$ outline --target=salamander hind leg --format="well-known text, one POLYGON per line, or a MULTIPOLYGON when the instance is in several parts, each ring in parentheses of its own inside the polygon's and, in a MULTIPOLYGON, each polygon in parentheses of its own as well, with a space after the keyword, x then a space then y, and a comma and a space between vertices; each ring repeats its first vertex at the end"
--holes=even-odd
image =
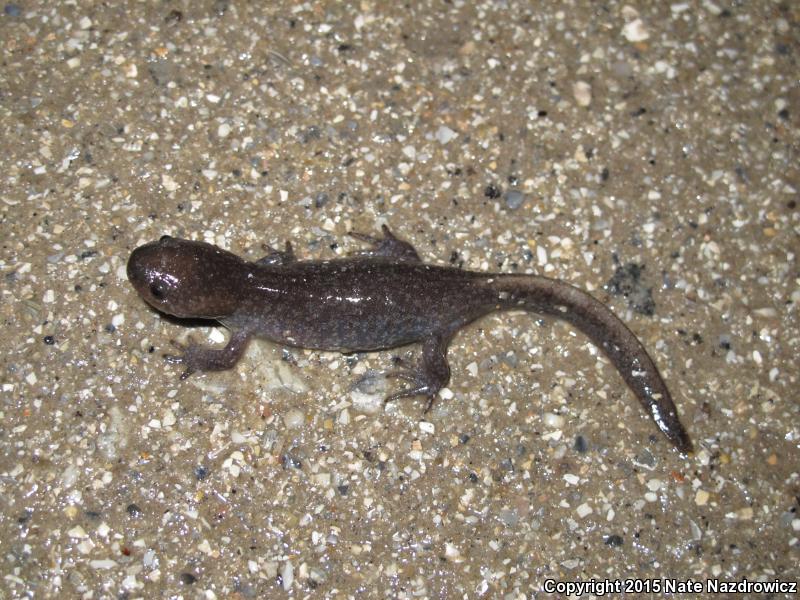
POLYGON ((164 359, 173 364, 181 364, 185 366, 185 370, 181 375, 181 379, 185 379, 197 371, 215 371, 226 370, 234 367, 243 354, 251 336, 249 332, 241 330, 233 334, 225 347, 220 349, 208 348, 195 343, 190 339, 189 344, 185 347, 173 342, 182 352, 181 356, 165 354, 164 359))
POLYGON ((296 260, 291 243, 286 241, 284 251, 278 250, 267 245, 261 247, 268 251, 268 254, 256 261, 256 264, 263 266, 281 266, 290 264, 295 262, 296 260))
POLYGON ((408 383, 408 387, 385 397, 385 403, 412 396, 426 396, 428 400, 425 413, 429 411, 439 390, 449 382, 450 376, 450 369, 446 359, 446 351, 450 336, 435 335, 426 339, 423 343, 422 357, 419 365, 415 370, 407 369, 390 372, 387 377, 400 379, 408 383))
POLYGON ((379 238, 356 232, 349 232, 350 236, 361 241, 371 244, 372 248, 356 254, 361 256, 391 258, 395 260, 411 262, 421 262, 420 258, 413 246, 409 243, 399 239, 389 230, 388 226, 382 225, 383 238, 379 238))

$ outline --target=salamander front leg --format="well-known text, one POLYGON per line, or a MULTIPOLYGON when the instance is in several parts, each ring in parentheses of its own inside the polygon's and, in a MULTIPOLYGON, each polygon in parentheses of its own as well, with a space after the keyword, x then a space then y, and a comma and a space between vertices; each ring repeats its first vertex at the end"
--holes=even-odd
POLYGON ((349 235, 354 238, 368 243, 372 245, 371 249, 356 253, 358 256, 380 257, 389 258, 400 261, 415 262, 421 262, 420 258, 413 246, 409 243, 399 239, 389 230, 388 226, 382 225, 383 238, 378 238, 361 233, 353 232, 349 232, 349 235))
POLYGON ((234 367, 243 354, 249 341, 251 334, 243 329, 232 334, 226 346, 220 349, 208 348, 195 343, 190 338, 187 346, 183 347, 174 342, 172 343, 184 352, 180 355, 173 355, 165 354, 164 359, 173 364, 181 364, 185 366, 185 371, 181 374, 181 379, 185 379, 195 371, 213 371, 226 370, 234 367))
POLYGON ((389 373, 387 377, 397 378, 409 383, 409 387, 389 395, 385 399, 385 403, 407 397, 422 395, 428 398, 425 414, 431 409, 438 391, 448 383, 450 378, 450 369, 446 359, 447 346, 450 340, 450 336, 436 335, 424 340, 421 363, 416 370, 402 370, 389 373))

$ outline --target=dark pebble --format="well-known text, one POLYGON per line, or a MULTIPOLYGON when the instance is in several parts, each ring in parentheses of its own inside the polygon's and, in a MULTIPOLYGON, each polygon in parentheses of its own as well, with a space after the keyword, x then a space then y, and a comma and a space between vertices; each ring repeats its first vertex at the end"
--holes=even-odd
POLYGON ((627 300, 628 304, 634 311, 651 317, 655 311, 655 303, 652 297, 652 288, 646 286, 643 280, 642 274, 645 268, 642 264, 628 263, 617 268, 613 276, 606 284, 606 288, 611 294, 624 296, 627 300))
POLYGON ((140 516, 142 511, 138 505, 134 503, 130 503, 126 508, 127 513, 130 517, 137 518, 140 516))
POLYGON ((623 540, 622 536, 615 534, 610 535, 606 536, 604 541, 606 545, 613 547, 617 547, 623 545, 623 540))
POLYGON ((512 459, 508 458, 505 459, 504 459, 500 462, 499 466, 502 470, 509 471, 513 471, 514 467, 512 459))
POLYGON ((344 484, 338 486, 337 489, 342 496, 348 495, 347 494, 349 490, 349 485, 344 484))
POLYGON ((167 15, 164 20, 168 23, 177 23, 183 20, 183 13, 178 10, 171 10, 167 15))
POLYGON ((13 3, 9 3, 4 6, 4 14, 13 17, 19 17, 22 13, 22 8, 18 5, 13 3))
POLYGON ((208 474, 208 469, 204 466, 197 466, 194 471, 194 474, 197 480, 200 481, 204 480, 208 474))
POLYGON ((584 453, 588 451, 589 446, 587 440, 581 435, 576 436, 573 448, 580 453, 584 453))
POLYGON ((502 188, 494 184, 490 184, 485 188, 484 193, 485 196, 491 199, 495 199, 499 198, 502 194, 502 188))
POLYGON ((195 583, 198 579, 191 573, 185 572, 180 574, 180 582, 185 585, 191 585, 195 583))
POLYGON ((281 457, 282 461, 282 465, 284 469, 292 469, 290 468, 298 469, 302 469, 302 463, 300 459, 289 454, 285 454, 281 457))
POLYGON ((47 345, 54 345, 55 343, 55 339, 52 335, 48 335, 43 338, 44 343, 47 345))

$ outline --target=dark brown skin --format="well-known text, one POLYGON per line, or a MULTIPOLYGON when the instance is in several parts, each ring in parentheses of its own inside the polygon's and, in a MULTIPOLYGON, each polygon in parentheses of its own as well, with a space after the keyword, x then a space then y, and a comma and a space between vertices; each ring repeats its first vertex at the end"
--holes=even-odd
POLYGON ((390 374, 407 382, 409 386, 389 396, 387 401, 409 396, 426 395, 430 402, 451 377, 445 351, 454 334, 467 324, 493 311, 519 309, 566 320, 588 336, 609 358, 661 431, 682 453, 692 452, 692 443, 679 420, 674 403, 654 363, 633 333, 604 305, 585 292, 561 281, 530 275, 491 274, 423 264, 412 246, 394 236, 385 225, 380 240, 361 234, 350 234, 372 244, 372 249, 350 258, 325 261, 296 261, 288 242, 285 251, 273 251, 257 262, 249 262, 213 245, 165 236, 135 249, 128 260, 127 276, 141 297, 156 309, 177 317, 217 320, 233 332, 227 345, 220 350, 190 344, 181 356, 168 356, 169 361, 185 365, 184 378, 196 371, 231 369, 239 360, 252 336, 292 346, 345 352, 381 350, 418 342, 423 345, 420 367, 390 374))

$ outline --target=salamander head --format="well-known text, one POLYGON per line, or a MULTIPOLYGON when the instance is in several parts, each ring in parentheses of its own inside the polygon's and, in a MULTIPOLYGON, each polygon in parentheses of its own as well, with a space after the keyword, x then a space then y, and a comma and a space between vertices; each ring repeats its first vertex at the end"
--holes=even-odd
POLYGON ((163 236, 160 240, 142 245, 132 252, 127 265, 127 276, 134 288, 144 300, 159 311, 183 318, 221 319, 233 313, 238 306, 246 263, 238 257, 211 244, 163 236))

